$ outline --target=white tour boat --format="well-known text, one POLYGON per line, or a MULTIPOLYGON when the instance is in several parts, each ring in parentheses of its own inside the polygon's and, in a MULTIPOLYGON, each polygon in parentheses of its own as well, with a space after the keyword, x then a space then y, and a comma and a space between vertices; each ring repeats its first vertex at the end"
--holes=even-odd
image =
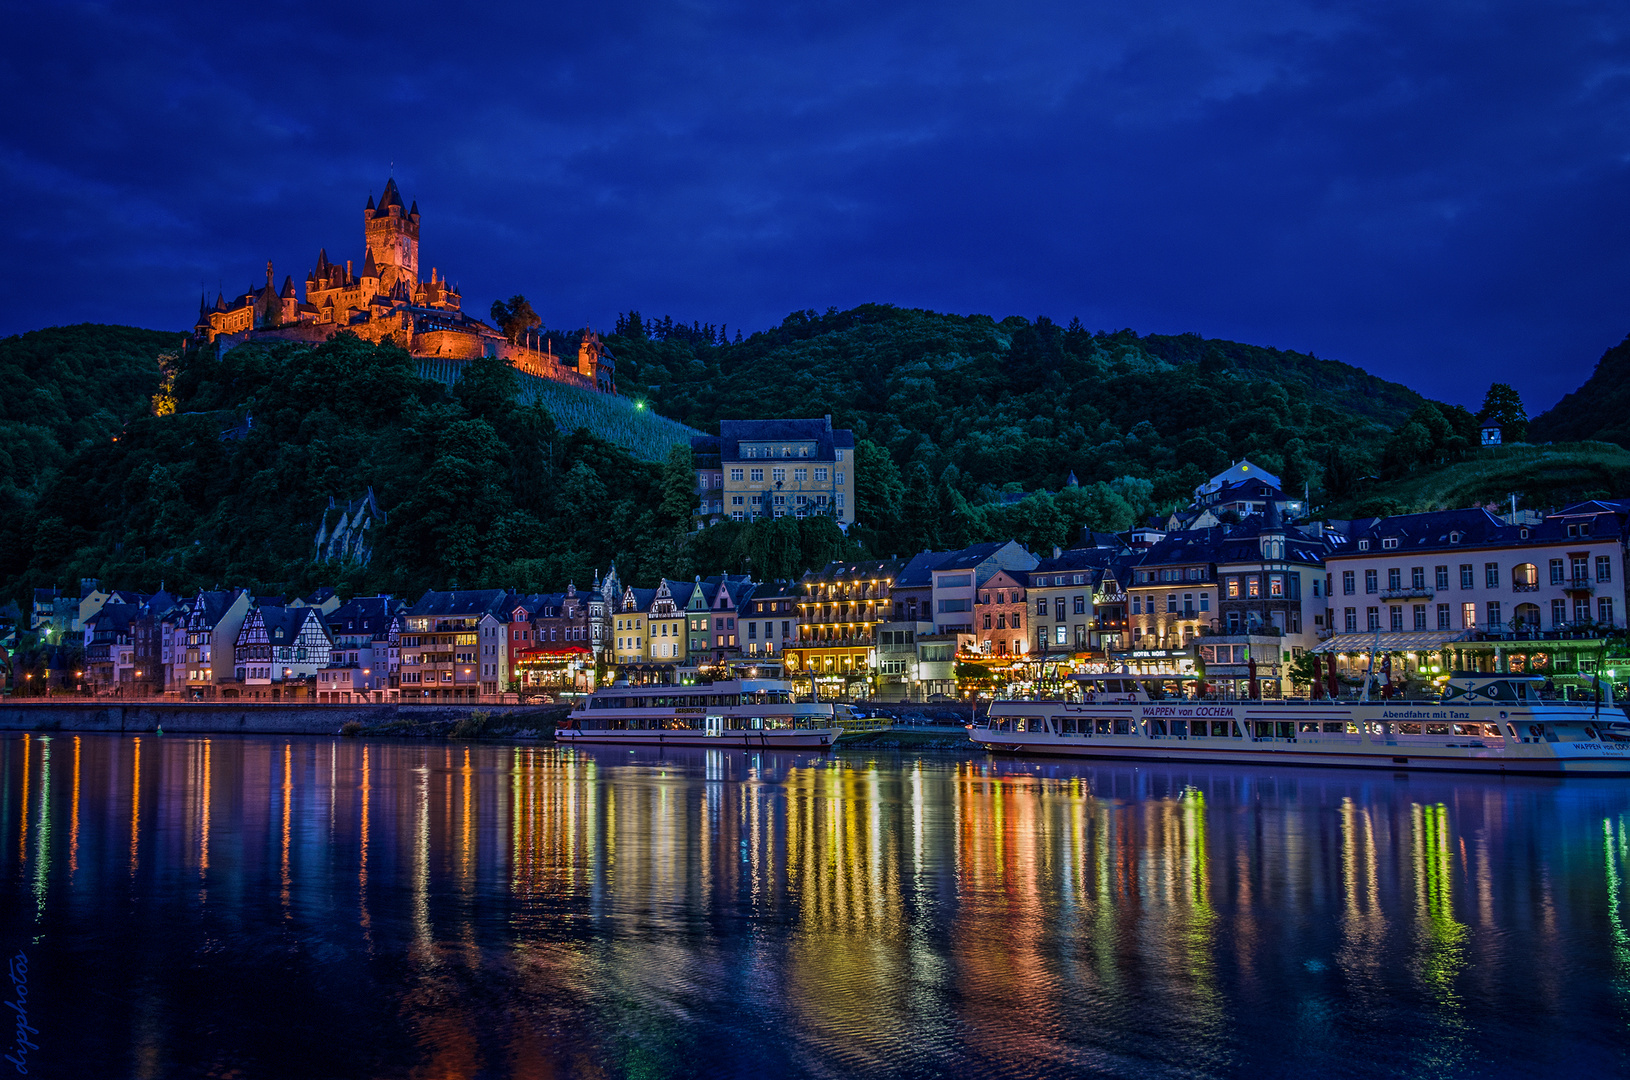
POLYGON ((1505 674, 1473 673, 1452 675, 1434 700, 1266 700, 1152 699, 1148 688, 1161 680, 1122 676, 1079 676, 1060 700, 1003 699, 992 703, 988 718, 969 727, 971 740, 992 750, 1078 757, 1296 765, 1320 765, 1552 774, 1630 773, 1630 723, 1604 683, 1600 700, 1552 700, 1539 696, 1544 678, 1505 674))
POLYGON ((796 701, 789 682, 746 678, 698 685, 609 686, 598 690, 579 702, 556 729, 556 740, 563 744, 646 745, 760 749, 817 749, 831 746, 842 732, 841 724, 853 718, 841 703, 796 701))

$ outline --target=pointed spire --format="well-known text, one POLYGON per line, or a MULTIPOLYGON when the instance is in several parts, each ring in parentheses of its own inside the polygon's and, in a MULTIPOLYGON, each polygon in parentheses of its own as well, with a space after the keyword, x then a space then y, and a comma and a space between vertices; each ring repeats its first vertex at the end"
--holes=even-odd
POLYGON ((224 299, 224 293, 218 292, 218 296, 215 305, 217 311, 226 311, 226 303, 224 299))
POLYGON ((367 250, 365 262, 361 273, 361 277, 366 278, 378 278, 379 274, 377 266, 370 246, 367 250))
POLYGON ((381 211, 392 205, 400 207, 402 202, 399 190, 393 177, 388 180, 378 206, 381 211))
POLYGON ((280 298, 287 299, 293 299, 296 295, 294 286, 292 280, 292 275, 286 275, 285 281, 279 294, 280 298))
POLYGON ((375 205, 372 193, 370 192, 367 203, 366 208, 367 211, 372 211, 375 209, 375 205))
POLYGON ((415 200, 412 204, 409 212, 410 216, 419 216, 419 211, 415 200))
POLYGON ((207 293, 201 291, 199 312, 201 317, 208 311, 207 293))

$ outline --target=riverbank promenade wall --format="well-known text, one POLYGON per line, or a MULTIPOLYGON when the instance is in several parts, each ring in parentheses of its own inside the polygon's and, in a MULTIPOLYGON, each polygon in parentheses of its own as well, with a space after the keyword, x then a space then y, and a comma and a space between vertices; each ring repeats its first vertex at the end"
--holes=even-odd
POLYGON ((542 715, 543 709, 533 705, 372 704, 332 705, 277 703, 256 704, 149 702, 113 703, 89 701, 17 703, 0 700, 0 731, 152 732, 162 728, 166 733, 335 734, 351 720, 371 729, 398 723, 419 725, 463 720, 475 712, 486 712, 495 720, 518 719, 542 715))

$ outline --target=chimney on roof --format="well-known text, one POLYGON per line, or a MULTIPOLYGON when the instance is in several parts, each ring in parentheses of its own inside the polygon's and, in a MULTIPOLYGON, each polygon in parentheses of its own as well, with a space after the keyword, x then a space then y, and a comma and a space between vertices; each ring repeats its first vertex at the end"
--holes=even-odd
POLYGON ((1058 545, 1054 545, 1052 549, 1052 557, 1056 559, 1061 557, 1062 551, 1058 545))

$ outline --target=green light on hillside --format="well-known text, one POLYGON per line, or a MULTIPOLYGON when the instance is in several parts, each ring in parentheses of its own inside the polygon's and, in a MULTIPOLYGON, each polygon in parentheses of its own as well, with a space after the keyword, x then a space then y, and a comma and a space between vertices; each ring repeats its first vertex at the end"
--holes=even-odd
POLYGON ((636 400, 635 405, 636 410, 644 410, 646 403, 642 400, 636 400))

